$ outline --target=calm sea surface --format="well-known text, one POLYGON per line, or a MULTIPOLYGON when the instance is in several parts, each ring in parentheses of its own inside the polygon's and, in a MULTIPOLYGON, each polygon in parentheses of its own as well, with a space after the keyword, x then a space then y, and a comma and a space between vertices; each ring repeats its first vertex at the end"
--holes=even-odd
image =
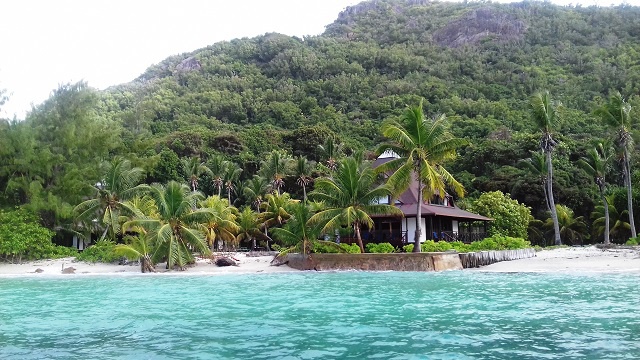
POLYGON ((67 278, 0 278, 0 359, 341 359, 640 359, 640 276, 625 274, 571 275, 530 274, 493 274, 472 272, 418 273, 384 272, 373 273, 359 272, 323 273, 306 272, 286 274, 199 276, 75 276, 67 278))

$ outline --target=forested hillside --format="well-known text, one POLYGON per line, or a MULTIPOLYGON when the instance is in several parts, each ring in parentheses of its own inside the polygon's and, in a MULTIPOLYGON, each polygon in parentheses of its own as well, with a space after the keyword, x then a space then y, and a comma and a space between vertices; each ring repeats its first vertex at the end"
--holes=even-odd
MULTIPOLYGON (((7 208, 23 205, 41 214, 44 224, 53 229, 72 226, 74 206, 93 194, 90 186, 101 181, 101 163, 120 154, 145 170, 146 183, 184 180, 189 177, 180 159, 198 158, 211 169, 222 159, 238 164, 233 189, 236 206, 251 202, 241 189, 273 155, 272 150, 322 163, 327 160, 326 139, 333 139, 344 155, 362 149, 371 157, 382 137, 380 129, 383 120, 399 116, 407 106, 415 106, 424 98, 424 112, 430 116, 446 113, 451 133, 470 141, 448 168, 466 188, 467 198, 476 198, 483 192, 500 190, 531 207, 533 216, 544 222, 548 216, 540 176, 522 163, 540 150, 540 132, 532 117, 530 98, 534 93, 548 90, 558 105, 558 121, 553 130, 558 143, 553 156, 555 201, 576 212, 572 220, 585 222, 581 241, 603 241, 591 214, 601 202, 594 179, 575 163, 599 142, 613 140, 616 133, 593 112, 618 91, 631 107, 630 118, 635 121, 640 117, 640 8, 624 5, 610 8, 592 7, 563 7, 544 2, 528 1, 510 4, 437 2, 422 0, 370 0, 344 10, 322 35, 300 38, 271 33, 262 36, 221 42, 186 54, 172 56, 151 67, 132 82, 98 92, 80 84, 61 86, 46 102, 34 108, 23 122, 0 121, 0 206, 7 208)), ((607 177, 607 191, 624 224, 627 200, 619 161, 612 161, 607 177)), ((215 176, 204 175, 198 188, 208 194, 221 192, 215 176)), ((300 195, 293 171, 284 177, 284 189, 300 195)), ((633 176, 635 203, 640 203, 638 173, 633 176)), ((631 170, 640 169, 639 158, 631 154, 631 170)), ((618 238, 628 238, 628 230, 620 225, 618 238)))

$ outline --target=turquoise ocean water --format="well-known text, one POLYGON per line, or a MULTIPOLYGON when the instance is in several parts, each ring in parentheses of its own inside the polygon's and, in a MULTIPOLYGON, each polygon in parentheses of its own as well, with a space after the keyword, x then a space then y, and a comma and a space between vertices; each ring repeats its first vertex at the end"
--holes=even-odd
POLYGON ((82 276, 47 278, 0 278, 0 359, 426 359, 640 359, 640 275, 624 274, 571 275, 529 274, 496 274, 473 272, 418 273, 390 272, 349 272, 327 273, 304 272, 285 274, 198 276, 82 276))

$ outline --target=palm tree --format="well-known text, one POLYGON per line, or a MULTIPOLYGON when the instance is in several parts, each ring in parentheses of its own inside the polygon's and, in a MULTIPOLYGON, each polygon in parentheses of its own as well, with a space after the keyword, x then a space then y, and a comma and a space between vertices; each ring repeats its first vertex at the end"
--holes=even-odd
POLYGON ((258 175, 254 175, 254 177, 244 183, 243 192, 244 196, 249 200, 249 202, 255 206, 258 213, 260 213, 260 209, 263 202, 269 186, 269 184, 265 178, 258 175))
POLYGON ((288 247, 280 252, 274 261, 283 256, 291 252, 298 252, 304 255, 311 253, 315 244, 322 244, 334 248, 339 252, 345 252, 336 242, 317 240, 321 232, 321 227, 317 224, 313 225, 310 221, 313 213, 308 205, 304 203, 298 203, 291 206, 290 212, 292 216, 289 222, 282 228, 277 228, 273 229, 273 237, 278 239, 283 245, 288 247))
POLYGON ((531 158, 526 159, 520 162, 525 169, 529 171, 531 175, 537 178, 543 190, 547 211, 552 210, 550 209, 549 198, 547 188, 547 181, 548 169, 545 156, 542 153, 537 152, 533 153, 531 158))
POLYGON ((185 158, 181 160, 183 168, 184 173, 188 180, 192 191, 197 191, 198 183, 199 178, 205 173, 212 174, 211 170, 206 166, 204 162, 201 162, 199 158, 195 157, 190 158, 185 158))
MULTIPOLYGON (((581 244, 587 231, 587 227, 582 216, 575 217, 573 210, 564 205, 557 204, 556 207, 556 212, 558 215, 558 219, 560 226, 561 237, 573 244, 575 244, 578 240, 581 244)), ((552 229, 554 225, 552 219, 548 219, 545 225, 548 228, 552 229)))
POLYGON ((224 174, 224 186, 227 191, 227 195, 229 204, 232 204, 231 199, 231 193, 235 191, 236 185, 235 187, 235 182, 238 181, 240 175, 242 170, 238 165, 232 162, 228 162, 226 170, 224 174))
POLYGON ((196 227, 200 224, 209 220, 213 215, 209 209, 195 209, 199 200, 203 199, 203 195, 198 192, 194 192, 186 185, 171 181, 165 186, 158 184, 145 187, 150 197, 154 199, 158 209, 158 218, 152 218, 144 216, 134 218, 124 224, 123 228, 141 227, 146 231, 155 250, 152 256, 152 261, 156 263, 166 259, 168 268, 173 268, 177 265, 182 271, 187 264, 193 263, 194 260, 191 249, 208 255, 209 251, 204 236, 196 227))
POLYGON ((341 151, 341 146, 334 141, 336 140, 332 137, 328 137, 323 145, 318 145, 319 150, 323 153, 324 157, 326 160, 325 165, 329 170, 331 172, 335 172, 338 166, 338 162, 337 159, 339 158, 341 151))
POLYGON ((418 106, 407 108, 399 121, 389 121, 384 123, 382 127, 382 134, 391 141, 378 147, 377 153, 381 154, 387 151, 392 151, 398 157, 381 165, 376 169, 381 173, 393 172, 388 178, 387 183, 392 189, 395 197, 407 190, 416 179, 418 196, 415 237, 414 238, 414 252, 420 252, 422 207, 423 199, 429 199, 436 194, 443 197, 447 194, 446 187, 450 187, 460 196, 464 196, 464 187, 444 168, 444 163, 455 158, 457 148, 467 144, 466 140, 453 137, 446 129, 445 123, 446 117, 441 115, 432 120, 423 117, 422 100, 418 106))
POLYGON ((605 232, 606 226, 606 214, 608 210, 610 224, 614 224, 610 228, 609 235, 615 239, 621 239, 625 236, 629 236, 630 224, 623 219, 628 216, 628 210, 624 210, 620 213, 617 209, 614 202, 615 196, 612 194, 605 197, 607 206, 605 211, 605 206, 601 205, 595 207, 590 217, 594 220, 592 225, 595 236, 599 236, 605 232))
POLYGON ((225 160, 221 155, 214 155, 211 160, 209 168, 211 172, 212 177, 214 186, 218 189, 218 196, 221 196, 221 191, 224 184, 224 177, 227 172, 227 168, 229 167, 229 162, 225 160))
POLYGON ((90 221, 101 215, 102 224, 104 225, 104 231, 100 239, 104 239, 108 232, 110 233, 110 238, 115 241, 118 234, 120 234, 120 215, 133 215, 136 211, 124 201, 132 197, 142 189, 138 185, 143 173, 143 169, 136 167, 132 167, 130 161, 120 157, 116 157, 109 163, 105 164, 106 168, 102 179, 99 183, 92 187, 96 194, 95 198, 87 200, 81 203, 74 208, 78 220, 86 220, 90 221))
MULTIPOLYGON (((284 225, 291 217, 288 211, 288 207, 297 200, 292 200, 287 192, 282 194, 268 194, 266 197, 266 202, 262 204, 264 211, 257 216, 265 230, 265 235, 268 236, 268 229, 272 227, 284 225)), ((269 247, 267 241, 267 248, 269 247)))
POLYGON ((258 218, 258 214, 249 207, 247 206, 239 213, 236 219, 236 222, 238 226, 236 241, 238 243, 245 241, 250 241, 252 245, 252 249, 256 249, 256 240, 259 239, 268 241, 270 239, 260 231, 260 222, 258 218))
POLYGON ((312 180, 311 176, 312 166, 306 158, 302 156, 298 156, 296 159, 296 165, 295 169, 296 183, 303 188, 303 200, 306 204, 307 200, 307 195, 306 188, 312 180))
POLYGON ((632 197, 632 188, 630 164, 630 152, 633 148, 633 140, 631 135, 632 121, 630 114, 632 106, 626 102, 620 93, 616 93, 611 95, 608 102, 594 112, 602 118, 605 123, 616 130, 615 143, 623 152, 623 167, 624 181, 627 191, 627 204, 629 215, 629 222, 631 229, 631 236, 635 238, 637 235, 634 220, 632 197))
POLYGON ((532 116, 538 127, 542 132, 542 136, 540 142, 540 147, 546 158, 547 170, 547 178, 546 182, 547 188, 547 194, 549 202, 549 207, 551 214, 551 218, 553 222, 554 236, 554 241, 555 245, 561 245, 561 237, 552 186, 553 175, 552 154, 554 149, 557 144, 552 135, 552 127, 557 120, 557 113, 556 108, 551 99, 549 92, 547 91, 543 93, 538 93, 531 97, 530 104, 532 111, 532 116))
POLYGON ((344 226, 352 227, 356 236, 357 243, 362 253, 364 253, 364 247, 362 241, 360 230, 362 226, 366 226, 370 229, 374 225, 370 215, 393 215, 402 216, 402 212, 394 206, 385 204, 377 204, 378 200, 391 194, 390 188, 386 185, 373 188, 377 181, 377 176, 369 163, 358 162, 355 158, 349 157, 341 161, 333 178, 320 178, 316 180, 314 190, 310 195, 315 199, 323 203, 325 208, 311 217, 309 224, 323 223, 321 231, 325 233, 330 233, 344 226))
POLYGON ((268 156, 266 160, 261 163, 260 175, 271 181, 271 186, 275 190, 279 196, 281 188, 284 186, 284 178, 287 174, 288 170, 288 166, 291 160, 289 156, 281 151, 273 150, 268 156))
POLYGON ((126 244, 120 244, 116 245, 114 251, 118 254, 126 257, 130 260, 140 261, 141 271, 142 273, 151 272, 156 272, 153 262, 151 258, 152 248, 151 238, 144 233, 141 233, 134 236, 127 236, 125 239, 126 244))
POLYGON ((236 241, 236 235, 238 231, 238 226, 235 222, 236 218, 237 209, 229 204, 226 199, 222 199, 217 196, 211 196, 200 203, 201 207, 210 211, 212 215, 205 221, 199 224, 199 229, 205 234, 205 238, 211 250, 217 249, 216 245, 221 241, 225 244, 230 244, 235 245, 236 241))
POLYGON ((609 235, 610 229, 610 223, 608 203, 605 197, 606 180, 605 176, 608 169, 611 156, 609 149, 604 147, 602 143, 599 143, 597 147, 588 151, 587 156, 582 158, 578 161, 578 165, 589 175, 593 178, 595 183, 598 187, 602 201, 605 221, 604 234, 604 244, 610 244, 610 239, 609 235))

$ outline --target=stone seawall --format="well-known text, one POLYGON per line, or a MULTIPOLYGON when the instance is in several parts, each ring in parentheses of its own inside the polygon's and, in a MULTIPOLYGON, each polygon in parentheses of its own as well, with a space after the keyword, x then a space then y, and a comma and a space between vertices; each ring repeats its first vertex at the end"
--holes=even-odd
POLYGON ((428 271, 459 270, 463 268, 457 253, 403 253, 375 254, 367 253, 365 254, 313 254, 309 255, 295 254, 291 254, 287 255, 287 262, 290 267, 301 270, 356 270, 379 271, 428 271))
POLYGON ((336 270, 393 271, 432 271, 457 270, 488 265, 498 262, 535 257, 535 249, 522 249, 520 250, 485 251, 480 252, 459 254, 454 252, 436 253, 404 253, 374 254, 370 253, 360 254, 312 254, 308 255, 296 254, 288 254, 285 261, 290 267, 300 270, 315 270, 319 271, 336 270))

